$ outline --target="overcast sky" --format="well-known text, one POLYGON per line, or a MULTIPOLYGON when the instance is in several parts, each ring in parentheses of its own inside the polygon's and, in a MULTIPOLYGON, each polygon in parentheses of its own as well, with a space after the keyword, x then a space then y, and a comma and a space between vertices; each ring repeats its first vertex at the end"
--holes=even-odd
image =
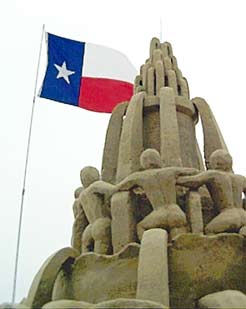
MULTIPOLYGON (((130 0, 119 1, 95 0, 23 0, 14 2, 9 0, 1 3, 0 18, 1 48, 0 58, 1 70, 1 88, 0 141, 1 145, 0 176, 1 193, 0 197, 1 213, 0 236, 0 303, 11 300, 18 220, 29 125, 42 25, 46 24, 46 30, 58 35, 82 41, 105 45, 119 50, 127 55, 138 70, 148 56, 149 42, 153 36, 160 36, 160 17, 162 21, 162 38, 172 43, 174 52, 183 75, 187 77, 190 87, 191 97, 203 96, 211 106, 234 160, 234 171, 246 175, 245 123, 246 105, 245 91, 246 87, 246 35, 245 0, 222 1, 218 0, 154 0, 150 1, 130 0)), ((35 109, 23 220, 17 288, 17 301, 21 300, 28 292, 32 279, 45 259, 57 250, 70 244, 73 217, 72 213, 73 191, 80 185, 79 174, 81 168, 87 165, 93 165, 100 169, 104 141, 109 115, 90 112, 74 107, 38 98, 35 109)), ((43 44, 42 61, 38 82, 40 89, 45 67, 46 55, 45 44, 43 44)))

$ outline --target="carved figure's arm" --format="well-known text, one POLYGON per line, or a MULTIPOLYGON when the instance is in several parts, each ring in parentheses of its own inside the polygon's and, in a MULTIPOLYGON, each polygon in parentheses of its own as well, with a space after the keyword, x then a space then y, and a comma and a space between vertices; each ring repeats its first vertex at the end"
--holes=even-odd
POLYGON ((129 190, 136 186, 140 186, 141 184, 141 173, 137 172, 135 173, 130 175, 123 180, 118 184, 116 185, 117 189, 117 191, 124 191, 129 190))
POLYGON ((179 177, 176 182, 179 186, 180 185, 193 189, 196 189, 210 181, 214 178, 214 173, 211 171, 206 171, 194 176, 189 176, 179 177))
POLYGON ((192 168, 180 168, 182 169, 177 169, 176 174, 178 176, 189 176, 198 174, 200 171, 198 169, 192 168))
POLYGON ((117 188, 116 185, 113 185, 109 183, 103 182, 101 187, 99 191, 97 192, 100 194, 104 194, 105 198, 105 200, 110 199, 111 196, 116 192, 117 192, 117 188))
POLYGON ((115 191, 116 193, 116 186, 106 182, 102 181, 95 181, 89 188, 89 192, 92 193, 98 194, 105 195, 105 198, 109 198, 115 191))
POLYGON ((73 225, 72 236, 71 243, 72 247, 78 250, 79 251, 81 251, 81 241, 82 235, 89 223, 84 211, 82 205, 79 206, 82 206, 78 209, 73 225))

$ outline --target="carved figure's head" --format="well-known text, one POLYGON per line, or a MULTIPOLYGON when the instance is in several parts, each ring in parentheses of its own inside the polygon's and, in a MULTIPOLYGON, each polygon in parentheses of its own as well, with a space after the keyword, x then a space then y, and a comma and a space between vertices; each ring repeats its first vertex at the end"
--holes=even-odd
POLYGON ((230 154, 225 150, 221 149, 218 149, 211 154, 209 161, 209 165, 210 169, 212 169, 230 172, 231 170, 232 172, 232 158, 230 154))
POLYGON ((95 167, 88 166, 84 168, 83 168, 80 173, 81 182, 85 188, 86 188, 92 184, 94 182, 99 180, 100 179, 100 175, 98 171, 95 167))
POLYGON ((78 198, 82 190, 82 187, 78 187, 74 192, 74 195, 75 199, 78 198))
POLYGON ((147 150, 143 151, 140 157, 140 163, 143 169, 149 169, 158 168, 162 167, 162 163, 160 155, 158 151, 154 149, 145 149, 147 150))

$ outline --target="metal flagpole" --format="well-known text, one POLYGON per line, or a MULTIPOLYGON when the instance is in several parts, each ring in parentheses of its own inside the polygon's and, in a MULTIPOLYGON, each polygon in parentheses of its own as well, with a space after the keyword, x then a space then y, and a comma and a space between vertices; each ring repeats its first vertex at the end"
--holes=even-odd
POLYGON ((32 129, 33 119, 35 106, 38 77, 39 70, 41 57, 42 46, 45 29, 45 25, 43 23, 41 39, 40 43, 38 61, 36 75, 35 83, 33 100, 32 107, 30 122, 28 140, 26 154, 25 167, 23 180, 23 184, 21 196, 20 212, 19 217, 18 231, 17 238, 16 252, 15 261, 15 266, 13 283, 12 300, 12 304, 16 303, 15 302, 16 290, 17 277, 18 269, 19 253, 20 247, 21 233, 22 223, 23 211, 25 192, 26 188, 25 190, 27 172, 29 156, 30 149, 30 145, 32 129))

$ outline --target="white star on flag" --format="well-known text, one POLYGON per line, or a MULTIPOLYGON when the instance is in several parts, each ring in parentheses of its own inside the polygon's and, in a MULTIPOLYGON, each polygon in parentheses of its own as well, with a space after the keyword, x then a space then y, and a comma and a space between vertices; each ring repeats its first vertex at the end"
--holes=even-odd
POLYGON ((63 66, 60 66, 56 64, 54 64, 54 65, 58 71, 58 74, 56 78, 58 79, 60 78, 64 78, 65 81, 69 84, 70 84, 69 76, 75 73, 75 71, 68 70, 66 64, 65 60, 62 65, 63 66))

